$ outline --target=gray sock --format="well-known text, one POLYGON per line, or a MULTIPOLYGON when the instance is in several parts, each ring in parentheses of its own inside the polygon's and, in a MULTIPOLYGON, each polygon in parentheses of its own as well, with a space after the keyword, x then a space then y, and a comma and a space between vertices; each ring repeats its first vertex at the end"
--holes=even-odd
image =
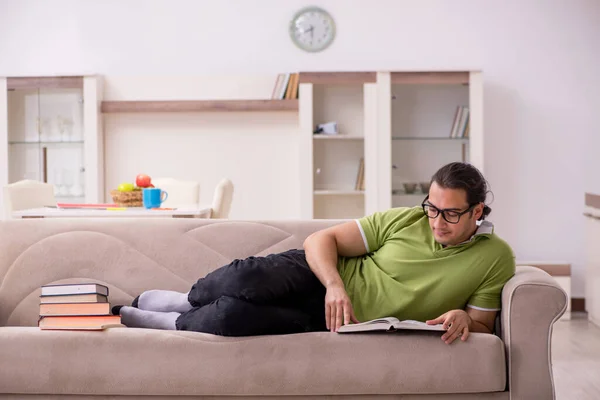
POLYGON ((147 311, 136 308, 135 307, 123 306, 120 310, 121 321, 126 327, 155 329, 172 330, 176 330, 176 320, 182 314, 175 312, 163 312, 147 311))
POLYGON ((185 313, 193 308, 188 299, 188 293, 182 293, 174 291, 164 290, 149 290, 144 292, 139 296, 138 303, 138 309, 149 311, 185 313))

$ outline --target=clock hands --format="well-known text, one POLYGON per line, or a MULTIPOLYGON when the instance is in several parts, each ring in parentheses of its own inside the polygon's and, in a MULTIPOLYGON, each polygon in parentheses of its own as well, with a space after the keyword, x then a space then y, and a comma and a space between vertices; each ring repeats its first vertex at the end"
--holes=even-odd
POLYGON ((309 29, 305 29, 300 32, 301 34, 305 34, 306 33, 311 32, 311 38, 313 37, 314 33, 314 26, 312 25, 311 24, 309 29))

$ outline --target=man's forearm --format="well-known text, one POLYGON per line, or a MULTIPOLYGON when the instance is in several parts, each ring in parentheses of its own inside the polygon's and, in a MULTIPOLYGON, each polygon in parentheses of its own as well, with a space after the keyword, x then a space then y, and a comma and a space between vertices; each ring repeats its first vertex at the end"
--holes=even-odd
POLYGON ((469 328, 469 332, 490 333, 491 333, 490 329, 484 324, 469 317, 470 321, 469 328))
POLYGON ((343 286, 343 282, 337 268, 338 256, 335 238, 329 235, 323 234, 317 234, 311 236, 305 241, 304 246, 307 261, 310 268, 325 287, 337 286, 338 285, 343 286))

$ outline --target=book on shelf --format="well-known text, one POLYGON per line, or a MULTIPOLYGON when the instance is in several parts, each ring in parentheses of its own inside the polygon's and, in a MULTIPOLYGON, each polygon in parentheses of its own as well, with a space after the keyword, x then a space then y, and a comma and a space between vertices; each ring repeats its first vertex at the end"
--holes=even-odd
POLYGON ((292 73, 291 72, 287 88, 286 89, 284 99, 291 99, 291 94, 293 90, 295 75, 296 74, 292 73))
POLYGON ((457 131, 457 127, 460 117, 461 110, 461 106, 457 106, 456 109, 452 127, 450 132, 450 136, 451 138, 455 137, 455 132, 457 131))
POLYGON ((446 331, 441 324, 429 325, 423 322, 412 320, 400 320, 394 317, 385 317, 364 322, 345 325, 341 326, 337 332, 340 333, 365 332, 372 331, 388 331, 411 330, 436 331, 446 331))
POLYGON ((271 99, 278 99, 279 94, 281 90, 281 87, 283 83, 283 74, 278 74, 275 84, 273 88, 271 99))
POLYGON ((47 285, 41 286, 40 307, 38 325, 41 330, 101 330, 108 327, 123 326, 119 315, 111 315, 108 299, 108 287, 98 283, 87 283, 47 285))
POLYGON ((298 98, 299 86, 299 73, 295 73, 293 74, 294 76, 293 85, 291 95, 291 99, 296 99, 298 98))
POLYGON ((464 138, 468 137, 469 115, 469 108, 466 106, 457 106, 455 116, 450 134, 450 138, 464 138))
POLYGON ((364 190, 364 158, 361 158, 359 162, 359 166, 356 179, 355 186, 355 190, 359 191, 364 190))

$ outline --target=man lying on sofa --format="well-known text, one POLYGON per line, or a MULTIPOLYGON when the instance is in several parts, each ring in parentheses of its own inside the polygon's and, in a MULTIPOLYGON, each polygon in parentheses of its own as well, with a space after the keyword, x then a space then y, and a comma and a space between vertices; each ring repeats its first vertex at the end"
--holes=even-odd
POLYGON ((151 289, 138 296, 131 306, 116 306, 113 311, 120 314, 125 325, 131 327, 195 331, 227 336, 279 334, 329 330, 334 333, 344 324, 391 316, 422 321, 432 324, 442 323, 446 331, 441 337, 448 345, 459 337, 466 341, 470 332, 492 333, 496 314, 500 308, 502 287, 515 273, 514 256, 509 245, 493 233, 493 225, 484 219, 492 211, 485 203, 488 183, 475 167, 465 163, 451 163, 441 168, 432 177, 430 191, 421 206, 410 208, 395 208, 334 226, 312 234, 304 241, 304 250, 294 249, 281 253, 235 260, 199 279, 187 293, 151 289))

